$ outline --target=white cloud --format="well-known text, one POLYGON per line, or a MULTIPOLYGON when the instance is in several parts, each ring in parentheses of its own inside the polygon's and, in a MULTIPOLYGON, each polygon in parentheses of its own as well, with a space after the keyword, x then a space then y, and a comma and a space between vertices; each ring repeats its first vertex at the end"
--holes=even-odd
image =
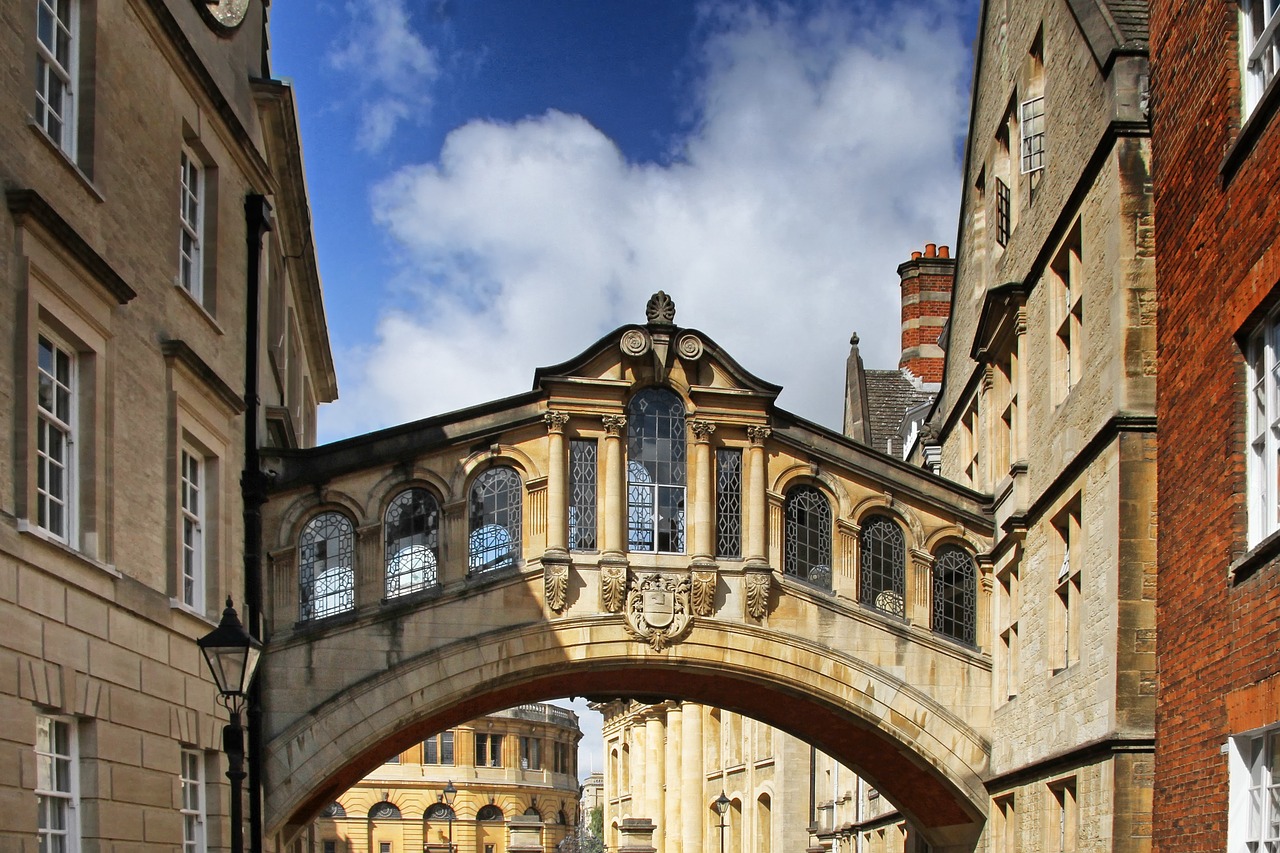
POLYGON ((534 368, 567 360, 618 324, 641 321, 647 296, 661 288, 676 299, 678 324, 700 329, 761 378, 785 385, 781 405, 838 429, 849 334, 858 331, 868 366, 895 367, 900 346, 896 266, 927 242, 952 243, 956 229, 959 183, 958 144, 967 117, 968 56, 952 10, 905 2, 871 13, 833 4, 803 15, 743 4, 712 10, 694 109, 698 122, 670 165, 628 163, 612 142, 583 118, 553 111, 512 124, 475 121, 450 133, 438 162, 401 169, 374 191, 374 215, 403 251, 397 306, 386 310, 370 345, 340 356, 341 401, 323 412, 323 432, 332 438, 442 412, 528 389, 534 368))
POLYGON ((408 118, 425 115, 431 104, 430 86, 440 75, 437 53, 426 44, 413 28, 403 0, 352 0, 346 7, 350 21, 339 42, 330 49, 327 59, 331 67, 351 75, 360 105, 361 122, 357 132, 357 146, 363 150, 378 151, 388 142, 399 122, 408 118))

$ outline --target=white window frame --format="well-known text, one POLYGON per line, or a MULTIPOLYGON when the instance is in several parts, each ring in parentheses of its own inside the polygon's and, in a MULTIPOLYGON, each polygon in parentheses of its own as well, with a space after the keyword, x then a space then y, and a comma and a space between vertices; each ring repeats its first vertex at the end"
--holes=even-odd
POLYGON ((37 54, 36 85, 36 123, 69 158, 75 159, 77 128, 76 92, 79 68, 80 0, 36 0, 36 50, 37 54), (65 56, 59 58, 59 37, 65 38, 65 56), (61 94, 55 94, 54 85, 61 85, 61 94), (41 32, 41 22, 46 22, 45 33, 41 32), (60 123, 56 128, 50 126, 55 120, 60 123))
POLYGON ((1273 310, 1251 334, 1246 345, 1246 357, 1248 364, 1247 434, 1249 447, 1247 471, 1247 488, 1249 512, 1248 544, 1252 547, 1280 528, 1280 463, 1280 351, 1280 316, 1273 310))
POLYGON ((1040 96, 1020 102, 1019 110, 1020 154, 1020 174, 1028 174, 1045 169, 1045 116, 1044 97, 1040 96))
POLYGON ((207 551, 205 539, 207 508, 205 489, 208 468, 203 454, 189 445, 183 444, 179 457, 179 507, 180 527, 179 531, 180 551, 178 579, 178 597, 182 604, 201 613, 205 606, 207 551))
POLYGON ((36 394, 36 525, 54 539, 75 548, 78 510, 77 421, 77 352, 56 336, 43 329, 38 334, 35 368, 37 389, 36 394), (60 461, 52 451, 54 438, 60 442, 62 456, 60 461), (51 509, 56 506, 61 508, 61 523, 53 521, 51 509), (53 486, 55 474, 61 479, 62 494, 58 495, 53 486), (41 388, 52 389, 52 399, 42 399, 41 388), (65 359, 66 367, 65 377, 59 375, 59 361, 65 359), (44 364, 45 351, 51 354, 51 365, 44 364))
POLYGON ((80 848, 79 803, 80 798, 78 736, 75 718, 45 714, 38 714, 35 748, 36 761, 37 834, 40 849, 70 853, 78 853, 80 848), (57 732, 65 734, 65 752, 58 752, 57 732), (50 817, 56 814, 60 816, 61 827, 51 826, 50 817), (52 772, 62 763, 62 773, 52 772))
POLYGON ((1280 0, 1241 0, 1241 34, 1244 113, 1246 117, 1256 108, 1266 90, 1280 70, 1280 0))
POLYGON ((180 160, 180 178, 178 284, 200 304, 204 302, 203 249, 206 191, 206 170, 200 158, 188 147, 183 146, 180 160))
POLYGON ((180 811, 183 821, 183 853, 207 853, 207 807, 205 777, 205 757, 202 751, 183 747, 181 754, 180 780, 182 795, 180 811))
POLYGON ((1270 801, 1280 794, 1280 722, 1268 727, 1234 736, 1229 741, 1229 784, 1228 851, 1232 853, 1277 853, 1280 849, 1280 815, 1270 801))

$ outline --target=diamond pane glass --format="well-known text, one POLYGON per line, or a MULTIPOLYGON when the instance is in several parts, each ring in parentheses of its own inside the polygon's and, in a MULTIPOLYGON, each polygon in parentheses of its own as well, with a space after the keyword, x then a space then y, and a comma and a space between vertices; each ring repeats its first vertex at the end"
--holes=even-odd
POLYGON ((831 587, 832 516, 830 505, 825 497, 817 488, 810 486, 796 486, 787 493, 784 508, 785 522, 784 573, 826 589, 831 587))
POLYGON ((730 559, 740 559, 742 547, 742 452, 738 449, 718 449, 716 455, 716 556, 730 559))
POLYGON ((593 440, 572 440, 570 444, 570 461, 569 547, 573 550, 591 551, 597 548, 597 443, 593 440))
POLYGON ((859 588, 859 601, 864 605, 898 617, 905 617, 905 538, 900 527, 894 521, 882 516, 872 516, 863 523, 860 535, 860 560, 861 572, 859 588))
POLYGON ((932 629, 938 633, 969 645, 973 645, 976 637, 976 570, 972 558, 961 548, 954 546, 944 546, 935 553, 933 569, 933 584, 932 629))
POLYGON ((469 571, 474 574, 518 565, 521 556, 522 502, 522 484, 519 476, 513 469, 504 466, 490 469, 482 473, 472 486, 469 503, 469 571))
POLYGON ((668 389, 648 388, 637 393, 628 405, 628 546, 635 551, 684 552, 684 495, 686 483, 686 433, 684 404, 679 397, 668 389))
POLYGON ((352 523, 341 513, 325 512, 310 520, 305 527, 299 541, 300 595, 300 620, 304 621, 321 618, 354 609, 354 581, 353 558, 354 533, 352 523))
POLYGON ((425 489, 413 488, 400 493, 390 504, 384 518, 385 571, 385 597, 390 598, 434 587, 438 581, 437 575, 439 508, 436 499, 425 489))

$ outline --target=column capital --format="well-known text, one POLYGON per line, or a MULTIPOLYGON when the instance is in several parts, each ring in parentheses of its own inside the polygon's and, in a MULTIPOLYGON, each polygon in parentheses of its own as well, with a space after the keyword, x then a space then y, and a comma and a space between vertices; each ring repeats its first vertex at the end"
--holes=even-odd
POLYGON ((565 425, 567 424, 570 418, 569 414, 561 411, 550 410, 544 413, 543 419, 547 426, 549 433, 556 434, 561 434, 565 425))
POLYGON ((602 418, 602 423, 606 431, 609 436, 620 436, 626 425, 626 415, 604 415, 602 418))
POLYGON ((704 444, 708 442, 716 429, 716 424, 707 420, 696 419, 689 421, 689 427, 693 434, 697 443, 704 444))
POLYGON ((761 425, 753 425, 746 428, 747 435, 753 446, 762 446, 765 441, 771 435, 772 430, 769 426, 761 425))

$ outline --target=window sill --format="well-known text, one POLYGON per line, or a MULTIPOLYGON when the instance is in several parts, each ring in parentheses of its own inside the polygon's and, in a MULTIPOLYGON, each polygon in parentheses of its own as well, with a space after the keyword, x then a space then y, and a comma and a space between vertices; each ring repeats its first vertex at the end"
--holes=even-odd
POLYGON ((184 614, 211 628, 216 628, 219 623, 181 601, 175 598, 170 598, 169 601, 171 611, 176 611, 184 614))
POLYGON ((1259 543, 1232 562, 1228 567, 1228 579, 1231 584, 1239 584, 1256 573, 1274 560, 1280 553, 1280 531, 1276 531, 1263 539, 1259 543))
POLYGON ((175 288, 188 303, 194 307, 201 316, 217 335, 221 336, 225 336, 225 332, 217 320, 200 301, 197 300, 176 278, 173 284, 175 288))
POLYGON ((103 572, 115 578, 123 577, 122 573, 113 566, 102 562, 51 536, 48 532, 24 518, 19 518, 16 525, 18 533, 32 537, 95 569, 103 572))
POLYGON ((1218 168, 1224 189, 1230 183, 1268 125, 1280 106, 1280 76, 1276 76, 1270 83, 1254 108, 1243 122, 1235 138, 1218 168))
POLYGON ((53 152, 57 155, 60 161, 95 199, 101 203, 105 203, 105 197, 98 189, 89 176, 85 173, 59 144, 53 140, 33 117, 28 116, 28 125, 36 136, 53 152))

